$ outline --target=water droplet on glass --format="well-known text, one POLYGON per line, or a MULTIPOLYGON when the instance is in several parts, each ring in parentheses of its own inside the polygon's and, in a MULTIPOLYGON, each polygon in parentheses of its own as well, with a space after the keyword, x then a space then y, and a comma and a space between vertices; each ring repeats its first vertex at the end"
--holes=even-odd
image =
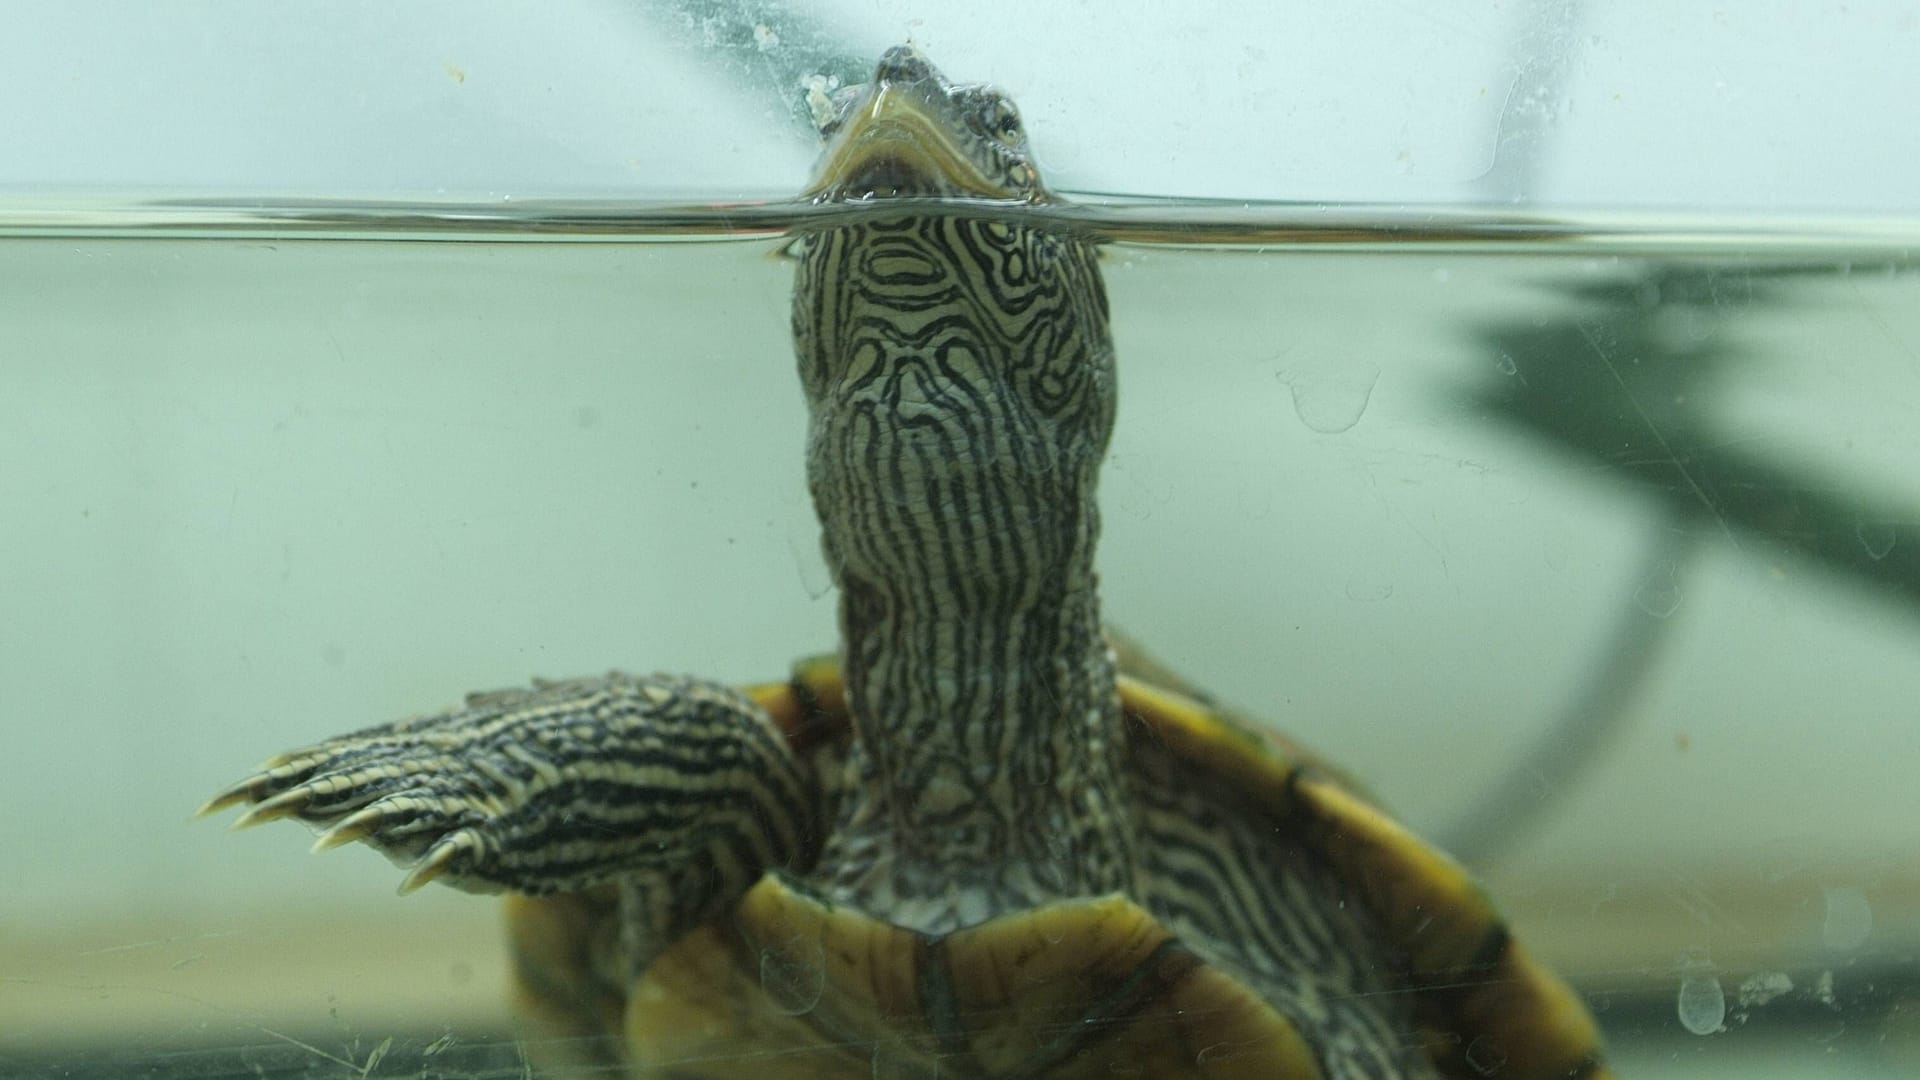
POLYGON ((784 950, 768 949, 762 951, 760 962, 760 979, 762 987, 775 1009, 785 1015, 796 1016, 810 1012, 817 1006, 824 992, 825 974, 825 953, 820 943, 796 940, 789 943, 784 950))
POLYGON ((1856 535, 1869 557, 1875 561, 1883 560, 1893 549, 1897 541, 1896 527, 1891 523, 1862 521, 1856 524, 1856 535))
POLYGON ((1380 374, 1378 367, 1364 361, 1345 360, 1301 364, 1279 373, 1279 378, 1288 385, 1296 414, 1309 429, 1322 434, 1340 434, 1354 427, 1364 413, 1380 374))
POLYGON ((1677 1016, 1689 1033, 1702 1036, 1716 1033, 1723 1029, 1727 1008, 1726 997, 1719 981, 1709 965, 1695 962, 1684 968, 1677 998, 1677 1016))
POLYGON ((902 1041, 876 1043, 871 1060, 871 1075, 874 1080, 926 1080, 939 1077, 938 1059, 915 1051, 902 1041))
POLYGON ((1865 944, 1871 933, 1873 923, 1871 907, 1865 895, 1860 889, 1852 887, 1830 887, 1824 889, 1825 915, 1822 930, 1822 941, 1828 948, 1850 952, 1865 944))
POLYGON ((1245 1052, 1245 1047, 1231 1042, 1220 1042, 1210 1044, 1200 1049, 1195 1055, 1195 1062, 1205 1070, 1207 1066, 1223 1066, 1228 1065, 1245 1052))
POLYGON ((1664 563, 1644 580, 1636 590, 1633 598, 1636 604, 1648 615, 1658 619, 1664 619, 1672 615, 1679 607, 1683 597, 1676 566, 1672 563, 1664 563))
POLYGON ((814 517, 811 505, 800 499, 793 499, 783 509, 783 531, 802 588, 809 599, 818 600, 827 595, 833 588, 833 573, 828 564, 829 554, 824 551, 818 520, 814 517))
POLYGON ((1507 1062, 1507 1056, 1492 1039, 1482 1034, 1471 1041, 1464 1052, 1465 1059, 1470 1067, 1474 1069, 1477 1075, 1486 1076, 1495 1076, 1500 1074, 1507 1062))
POLYGON ((1373 603, 1388 600, 1393 594, 1393 585, 1388 582, 1362 580, 1356 577, 1350 576, 1345 583, 1345 594, 1351 600, 1362 603, 1373 603))
POLYGON ((1826 1006, 1833 1008, 1839 1007, 1835 993, 1834 978, 1831 969, 1820 973, 1816 980, 1813 994, 1816 1000, 1826 1006))
POLYGON ((1784 972, 1763 972, 1747 977, 1740 985, 1738 993, 1739 1004, 1744 1008, 1763 1006, 1792 991, 1794 985, 1789 975, 1784 972))

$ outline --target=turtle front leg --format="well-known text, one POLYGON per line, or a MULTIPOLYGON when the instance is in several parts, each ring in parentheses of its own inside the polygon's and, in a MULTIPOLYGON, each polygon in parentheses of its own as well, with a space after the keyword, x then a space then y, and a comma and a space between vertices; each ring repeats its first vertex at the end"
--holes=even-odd
POLYGON ((603 678, 555 682, 470 696, 462 708, 362 730, 275 758, 207 803, 202 814, 240 803, 252 804, 236 828, 291 816, 323 829, 316 851, 362 840, 408 869, 403 893, 435 879, 472 892, 512 891, 533 896, 618 884, 627 909, 622 928, 631 964, 641 966, 674 938, 752 884, 767 867, 808 864, 818 847, 821 788, 772 715, 751 697, 718 683, 663 675, 642 678, 616 673, 603 678))

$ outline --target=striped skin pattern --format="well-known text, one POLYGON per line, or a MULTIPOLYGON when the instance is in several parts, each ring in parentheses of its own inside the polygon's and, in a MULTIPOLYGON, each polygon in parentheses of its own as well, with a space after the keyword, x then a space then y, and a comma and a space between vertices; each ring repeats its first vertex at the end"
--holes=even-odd
POLYGON ((809 477, 838 586, 847 683, 856 732, 851 767, 857 776, 828 840, 822 889, 918 929, 936 933, 1060 896, 1095 895, 1124 887, 1135 874, 1112 665, 1101 634, 1092 558, 1098 526, 1094 477, 1112 422, 1113 380, 1104 295, 1089 244, 988 218, 929 215, 860 221, 806 238, 795 291, 794 328, 813 421, 808 448, 809 477))
POLYGON ((1196 702, 1123 682, 1099 621, 1095 476, 1112 428, 1116 390, 1106 297, 1090 239, 966 199, 1047 202, 1010 102, 989 88, 950 85, 909 47, 883 57, 871 83, 839 97, 813 198, 860 208, 799 236, 792 326, 810 421, 806 463, 828 563, 840 590, 840 663, 805 665, 793 681, 738 692, 698 679, 618 675, 478 696, 459 710, 366 730, 276 759, 208 804, 254 803, 243 823, 292 816, 326 827, 320 847, 360 839, 413 868, 406 882, 518 891, 511 918, 522 1010, 562 1037, 552 1048, 585 1074, 736 1078, 745 1067, 779 1077, 1062 1077, 1122 1075, 1377 1080, 1489 1075, 1602 1080, 1595 1032, 1576 998, 1520 954, 1465 877, 1354 795, 1303 773, 1196 702))
POLYGON ((365 729, 269 760, 252 776, 216 795, 200 812, 253 803, 239 827, 292 816, 324 829, 315 850, 362 839, 409 870, 403 892, 435 879, 468 891, 547 895, 615 883, 623 898, 625 968, 637 971, 661 946, 734 899, 768 867, 814 862, 821 812, 821 786, 772 718, 751 699, 725 685, 677 676, 635 677, 615 672, 604 679, 580 679, 472 695, 462 708, 365 729))
POLYGON ((1307 1033, 1325 1077, 1437 1077, 1414 1031, 1413 1002, 1398 974, 1398 958, 1385 941, 1376 920, 1354 898, 1352 889, 1298 840, 1281 832, 1241 794, 1221 785, 1219 777, 1199 763, 1183 760, 1141 741, 1134 758, 1142 848, 1147 854, 1143 885, 1145 903, 1181 941, 1258 992, 1297 1029, 1307 1033))

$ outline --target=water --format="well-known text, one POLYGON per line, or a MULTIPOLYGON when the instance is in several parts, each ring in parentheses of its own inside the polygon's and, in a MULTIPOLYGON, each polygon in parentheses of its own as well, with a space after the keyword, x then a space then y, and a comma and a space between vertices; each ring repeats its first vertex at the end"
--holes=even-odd
MULTIPOLYGON (((1190 676, 1346 763, 1409 821, 1471 855, 1529 943, 1592 997, 1627 1076, 1909 1076, 1920 1058, 1920 869, 1917 570, 1920 230, 1904 222, 1726 227, 1703 222, 1529 221, 1339 210, 1157 206, 1089 215, 1118 236, 1106 260, 1123 381, 1121 419, 1104 481, 1103 577, 1110 617, 1190 676)), ((604 208, 297 208, 297 212, 15 206, 0 224, 0 694, 11 751, 0 759, 7 870, 0 898, 0 1070, 110 1076, 141 1062, 177 1075, 316 1067, 321 1075, 517 1072, 495 904, 438 889, 396 900, 397 872, 362 850, 311 858, 291 825, 236 835, 185 819, 200 799, 270 753, 348 728, 447 704, 464 691, 625 666, 761 680, 832 641, 832 602, 801 480, 802 407, 791 369, 781 207, 652 215, 604 208)))

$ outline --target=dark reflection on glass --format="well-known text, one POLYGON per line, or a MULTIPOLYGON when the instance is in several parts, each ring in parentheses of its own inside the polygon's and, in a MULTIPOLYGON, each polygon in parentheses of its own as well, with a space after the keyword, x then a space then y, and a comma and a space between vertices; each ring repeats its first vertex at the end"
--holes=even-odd
POLYGON ((1488 379, 1469 398, 1486 416, 1537 436, 1548 446, 1602 470, 1663 503, 1686 526, 1806 558, 1882 596, 1920 604, 1920 546, 1895 543, 1893 523, 1920 522, 1920 504, 1815 466, 1763 458, 1714 419, 1718 401, 1766 347, 1742 325, 1753 315, 1802 303, 1807 281, 1871 267, 1700 268, 1671 263, 1612 281, 1567 283, 1558 288, 1573 307, 1567 316, 1543 324, 1493 324, 1474 332, 1509 377, 1488 379))

